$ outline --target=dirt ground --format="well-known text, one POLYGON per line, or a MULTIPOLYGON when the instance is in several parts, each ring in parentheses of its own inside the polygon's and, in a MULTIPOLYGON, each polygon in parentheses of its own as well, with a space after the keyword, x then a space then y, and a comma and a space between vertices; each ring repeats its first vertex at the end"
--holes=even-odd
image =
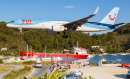
POLYGON ((71 70, 69 71, 74 70, 79 70, 83 72, 83 78, 87 77, 87 79, 90 75, 95 79, 127 79, 126 76, 126 75, 129 70, 128 68, 118 67, 103 67, 105 66, 97 67, 99 66, 92 67, 88 66, 86 67, 79 68, 77 67, 71 67, 71 70))

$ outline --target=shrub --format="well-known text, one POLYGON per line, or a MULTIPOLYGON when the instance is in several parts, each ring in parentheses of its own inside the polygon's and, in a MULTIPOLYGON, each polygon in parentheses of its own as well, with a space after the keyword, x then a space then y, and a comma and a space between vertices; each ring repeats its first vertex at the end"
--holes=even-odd
POLYGON ((103 62, 101 63, 103 64, 108 64, 110 63, 105 61, 103 62))
POLYGON ((89 79, 95 79, 91 76, 89 76, 89 79))
POLYGON ((90 61, 89 66, 90 64, 95 65, 95 63, 91 62, 90 61))
POLYGON ((1 58, 0 60, 0 64, 3 64, 3 60, 1 58))
POLYGON ((37 62, 33 61, 26 61, 21 64, 29 65, 33 65, 37 62))
POLYGON ((15 58, 16 57, 20 56, 20 53, 14 53, 15 58))
POLYGON ((32 77, 31 75, 31 79, 34 79, 33 75, 32 77))
POLYGON ((8 64, 13 64, 18 65, 23 63, 21 62, 11 62, 9 63, 5 63, 8 64))
POLYGON ((42 61, 41 64, 44 65, 51 65, 51 63, 47 61, 42 61))

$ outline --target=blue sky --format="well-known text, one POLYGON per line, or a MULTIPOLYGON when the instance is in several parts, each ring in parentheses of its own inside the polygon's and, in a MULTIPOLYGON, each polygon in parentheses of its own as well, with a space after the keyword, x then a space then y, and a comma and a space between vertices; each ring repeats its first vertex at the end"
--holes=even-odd
POLYGON ((0 21, 3 21, 8 22, 14 19, 22 18, 39 19, 43 19, 60 20, 75 20, 80 19, 89 15, 93 13, 98 6, 100 7, 99 11, 97 15, 88 20, 89 21, 99 22, 101 20, 110 12, 113 7, 120 7, 120 12, 119 10, 118 17, 116 19, 115 23, 125 22, 126 23, 130 22, 130 0, 0 0, 0 21))

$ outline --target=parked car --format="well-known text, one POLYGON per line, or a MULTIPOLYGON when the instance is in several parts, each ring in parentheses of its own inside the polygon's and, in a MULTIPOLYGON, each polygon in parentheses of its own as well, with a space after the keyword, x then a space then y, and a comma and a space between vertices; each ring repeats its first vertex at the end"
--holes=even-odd
POLYGON ((129 70, 126 76, 128 78, 130 78, 130 72, 129 70))
POLYGON ((78 70, 73 70, 69 73, 71 74, 75 74, 81 76, 83 76, 83 72, 82 72, 78 70))
POLYGON ((63 79, 80 79, 80 76, 75 74, 70 74, 66 75, 63 79))
POLYGON ((125 63, 122 64, 122 67, 129 67, 130 65, 130 63, 125 62, 125 63))

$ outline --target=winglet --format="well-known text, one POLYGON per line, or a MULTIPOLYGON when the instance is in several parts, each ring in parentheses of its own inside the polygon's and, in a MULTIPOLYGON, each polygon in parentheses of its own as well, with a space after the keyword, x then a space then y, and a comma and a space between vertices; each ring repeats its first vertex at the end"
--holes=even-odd
POLYGON ((98 12, 99 8, 98 6, 97 8, 93 14, 95 14, 95 16, 98 12))

